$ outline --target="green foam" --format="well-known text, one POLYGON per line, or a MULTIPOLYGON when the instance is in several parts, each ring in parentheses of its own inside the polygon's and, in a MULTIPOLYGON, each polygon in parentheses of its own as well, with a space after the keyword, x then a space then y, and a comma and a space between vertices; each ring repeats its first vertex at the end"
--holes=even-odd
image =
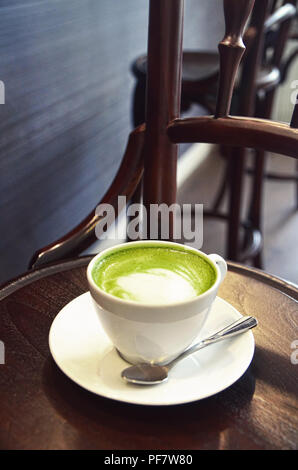
MULTIPOLYGON (((118 250, 106 255, 103 259, 99 259, 93 268, 92 272, 92 276, 96 284, 106 292, 122 299, 142 302, 145 301, 139 291, 147 291, 145 298, 148 297, 148 289, 152 289, 152 278, 157 280, 156 286, 164 291, 164 297, 167 298, 167 286, 173 290, 177 284, 179 290, 179 278, 181 281, 181 286, 189 285, 191 287, 187 290, 187 298, 197 296, 203 293, 213 285, 216 279, 216 273, 214 267, 201 255, 181 249, 176 249, 171 247, 149 246, 145 247, 143 246, 118 250), (129 289, 123 287, 123 279, 130 279, 130 285, 129 289), (134 283, 134 279, 141 280, 141 290, 140 283, 134 283), (175 277, 175 284, 172 283, 171 277, 175 277), (167 272, 169 276, 169 281, 167 284, 167 276, 167 272)), ((169 301, 170 303, 173 294, 175 302, 175 292, 169 293, 169 301)), ((150 295, 154 301, 155 292, 150 292, 150 295)))

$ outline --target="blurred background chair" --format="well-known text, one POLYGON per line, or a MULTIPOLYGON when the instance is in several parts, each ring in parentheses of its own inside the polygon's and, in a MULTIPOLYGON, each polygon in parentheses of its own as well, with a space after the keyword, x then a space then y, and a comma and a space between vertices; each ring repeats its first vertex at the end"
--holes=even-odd
MULTIPOLYGON (((285 49, 296 15, 296 0, 279 2, 269 0, 264 9, 264 2, 256 2, 250 21, 244 35, 246 50, 237 77, 231 109, 232 113, 241 116, 255 116, 271 119, 274 98, 279 86, 286 80, 289 69, 298 51, 292 52, 288 58, 284 56, 285 49)), ((221 147, 221 153, 226 159, 226 171, 219 189, 214 199, 213 210, 205 212, 206 216, 226 218, 228 222, 226 254, 229 259, 241 261, 252 261, 258 267, 262 267, 262 202, 265 153, 260 151, 250 170, 253 176, 250 205, 246 219, 241 224, 241 213, 243 173, 246 167, 246 151, 242 149, 232 149, 221 147), (220 206, 229 188, 229 207, 226 215, 219 211, 220 206)), ((183 51, 181 111, 187 111, 195 103, 205 107, 211 114, 215 113, 219 71, 219 53, 183 51)), ((145 120, 147 57, 143 55, 135 60, 131 68, 136 79, 136 84, 133 99, 133 125, 138 125, 145 120)), ((136 201, 140 196, 139 189, 135 196, 136 201)), ((286 178, 278 174, 275 178, 286 178)), ((295 179, 296 175, 290 175, 290 179, 295 179)))
MULTIPOLYGON (((258 118, 229 116, 232 100, 233 91, 238 69, 245 48, 242 41, 243 30, 254 3, 253 1, 225 0, 226 35, 219 45, 220 61, 219 82, 214 116, 178 119, 177 102, 180 98, 180 88, 177 84, 182 74, 182 41, 177 39, 177 32, 181 26, 182 2, 177 0, 171 4, 165 2, 159 7, 152 1, 150 5, 149 52, 147 70, 146 103, 146 129, 144 145, 144 173, 143 200, 146 206, 153 202, 158 203, 165 202, 169 204, 175 202, 175 173, 173 169, 177 155, 173 143, 183 143, 206 142, 235 148, 233 170, 243 166, 243 148, 252 148, 258 151, 272 151, 297 158, 298 131, 294 129, 297 125, 297 105, 290 126, 258 118), (161 30, 164 35, 161 42, 161 30), (166 37, 171 37, 171 41, 167 41, 166 37)), ((241 94, 248 110, 252 102, 250 93, 255 89, 257 70, 262 57, 263 33, 270 3, 265 1, 256 3, 257 8, 252 17, 252 24, 258 33, 245 61, 246 72, 243 66, 242 75, 249 80, 241 83, 247 90, 241 94)), ((230 179, 237 184, 239 183, 234 173, 230 179)), ((256 249, 253 243, 250 249, 256 249)))
MULTIPOLYGON (((290 67, 298 52, 294 50, 288 58, 283 57, 285 46, 290 33, 293 20, 297 14, 296 7, 297 0, 283 0, 283 3, 271 0, 268 10, 263 32, 264 36, 264 44, 263 59, 257 71, 256 84, 258 96, 264 95, 264 91, 275 88, 285 81, 290 67)), ((195 102, 204 107, 214 115, 217 91, 219 71, 219 56, 217 51, 190 51, 184 50, 183 55, 182 82, 181 111, 187 111, 195 102)), ((132 116, 134 128, 145 121, 145 98, 147 63, 147 55, 142 55, 133 62, 131 69, 136 81, 133 99, 132 116)), ((243 62, 258 34, 255 25, 256 20, 252 19, 246 30, 243 38, 246 49, 243 62)), ((235 86, 234 102, 232 104, 232 111, 238 112, 239 77, 235 86)), ((256 17, 261 6, 259 1, 255 6, 255 15, 256 17)), ((293 33, 291 37, 296 37, 293 33)))
MULTIPOLYGON (((198 141, 212 143, 235 149, 235 153, 229 155, 229 159, 233 159, 232 169, 233 173, 230 178, 233 184, 241 186, 235 175, 235 169, 239 170, 239 162, 242 171, 243 161, 243 155, 239 149, 246 148, 253 148, 256 152, 256 160, 262 159, 264 150, 297 158, 298 124, 298 105, 296 104, 290 125, 280 123, 260 118, 230 116, 232 94, 241 57, 244 51, 242 40, 242 33, 249 8, 253 6, 254 2, 226 1, 224 3, 227 29, 225 37, 219 45, 220 61, 219 86, 214 116, 187 118, 189 119, 176 119, 169 124, 168 134, 172 142, 180 143, 185 142, 190 143, 198 141)), ((246 86, 246 97, 244 92, 240 93, 248 109, 252 102, 250 92, 256 85, 256 81, 253 77, 256 73, 262 57, 263 32, 266 26, 267 12, 272 3, 265 1, 257 2, 252 17, 252 24, 258 32, 255 43, 248 52, 242 70, 241 86, 246 86)), ((234 210, 232 203, 230 209, 234 210)))

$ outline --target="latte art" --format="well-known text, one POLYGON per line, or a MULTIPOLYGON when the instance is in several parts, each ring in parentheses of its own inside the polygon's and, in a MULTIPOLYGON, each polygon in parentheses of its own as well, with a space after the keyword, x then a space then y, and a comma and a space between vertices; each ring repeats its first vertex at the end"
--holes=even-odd
POLYGON ((198 254, 178 248, 153 246, 130 248, 128 243, 128 248, 114 252, 99 260, 93 268, 92 275, 95 282, 101 289, 110 294, 119 298, 147 304, 168 304, 193 299, 207 290, 215 283, 216 273, 212 265, 203 257, 198 254))
POLYGON ((169 303, 186 300, 194 297, 197 295, 191 283, 189 282, 181 276, 169 270, 158 268, 154 268, 142 273, 134 273, 120 277, 117 281, 118 291, 122 293, 121 297, 145 303, 169 303))

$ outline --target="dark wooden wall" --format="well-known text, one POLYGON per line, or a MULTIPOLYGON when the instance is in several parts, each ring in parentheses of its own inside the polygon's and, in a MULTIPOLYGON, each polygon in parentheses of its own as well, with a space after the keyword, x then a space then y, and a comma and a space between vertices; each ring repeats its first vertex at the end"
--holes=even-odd
MULTIPOLYGON (((0 78, 6 86, 6 103, 0 107, 0 283, 26 270, 30 258, 35 250, 54 240, 77 224, 97 203, 111 181, 120 162, 131 126, 130 108, 134 81, 130 71, 130 65, 134 58, 146 50, 148 0, 0 0, 0 78)), ((185 48, 214 49, 222 35, 222 0, 186 0, 185 48)))

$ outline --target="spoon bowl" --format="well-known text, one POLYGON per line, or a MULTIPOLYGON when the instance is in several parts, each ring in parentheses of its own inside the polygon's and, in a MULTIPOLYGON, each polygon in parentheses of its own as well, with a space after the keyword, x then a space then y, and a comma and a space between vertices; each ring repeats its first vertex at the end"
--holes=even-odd
POLYGON ((168 371, 169 369, 165 366, 158 365, 156 364, 145 363, 141 364, 138 364, 127 368, 123 370, 121 375, 124 380, 130 383, 141 385, 153 385, 165 382, 168 380, 168 371))

